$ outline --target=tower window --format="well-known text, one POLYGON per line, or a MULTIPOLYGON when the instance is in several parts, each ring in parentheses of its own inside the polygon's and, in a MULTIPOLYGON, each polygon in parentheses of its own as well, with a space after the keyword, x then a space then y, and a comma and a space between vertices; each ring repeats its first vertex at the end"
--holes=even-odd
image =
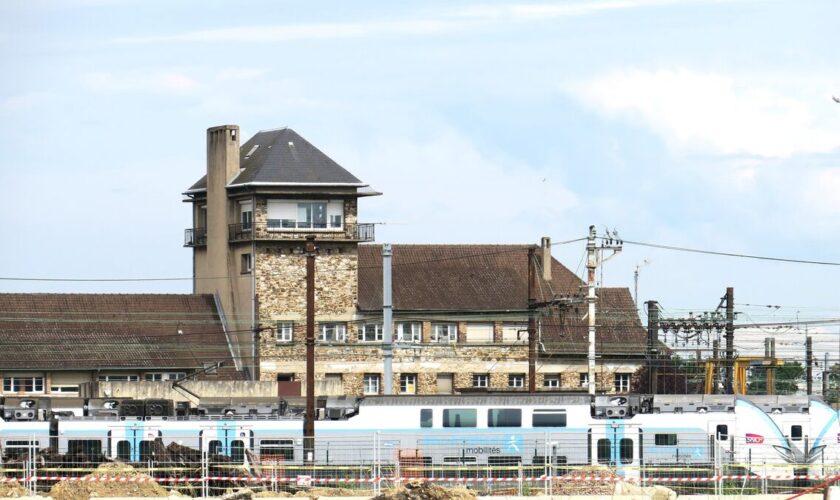
POLYGON ((244 274, 250 273, 253 269, 252 254, 246 253, 241 255, 241 273, 244 274))

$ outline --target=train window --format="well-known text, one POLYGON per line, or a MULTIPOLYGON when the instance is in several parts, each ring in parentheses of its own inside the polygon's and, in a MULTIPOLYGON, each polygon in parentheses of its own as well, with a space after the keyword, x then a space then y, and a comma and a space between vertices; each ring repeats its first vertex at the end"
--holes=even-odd
POLYGON ((470 463, 476 463, 477 459, 473 456, 464 456, 460 457, 444 457, 443 460, 444 463, 457 463, 461 464, 470 463))
POLYGON ((211 440, 208 444, 208 451, 210 455, 220 455, 222 452, 222 442, 219 440, 211 440))
POLYGON ((717 436, 719 440, 724 441, 728 439, 728 425, 722 424, 716 426, 716 436, 717 436))
POLYGON ((245 460, 245 446, 243 440, 235 440, 231 442, 231 458, 232 462, 239 464, 243 464, 245 460))
POLYGON ((655 434, 655 445, 660 446, 677 446, 677 434, 655 434))
POLYGON ((7 440, 5 443, 5 458, 19 457, 23 455, 27 455, 31 445, 37 449, 39 446, 39 441, 15 440, 7 440))
POLYGON ((91 456, 101 455, 102 443, 98 440, 68 440, 68 450, 70 454, 83 454, 91 456))
POLYGON ((433 427, 433 416, 432 409, 420 409, 420 424, 421 428, 429 428, 433 427))
POLYGON ((488 427, 521 427, 521 409, 488 409, 488 427))
POLYGON ((799 441, 802 440, 802 426, 800 425, 792 425, 791 428, 790 434, 791 440, 795 441, 799 441))
POLYGON ((145 462, 154 459, 154 452, 153 441, 144 440, 140 442, 140 449, 139 447, 140 455, 140 461, 145 462))
POLYGON ((443 409, 443 427, 476 427, 476 409, 443 409))
POLYGON ((629 438, 622 438, 619 442, 619 456, 622 464, 630 464, 633 460, 633 440, 629 438))
POLYGON ((532 418, 532 427, 566 427, 567 423, 567 418, 565 410, 555 410, 534 410, 532 418))
POLYGON ((292 439, 285 439, 281 440, 260 440, 260 459, 282 459, 285 461, 290 461, 294 459, 294 444, 292 439))
POLYGON ((597 459, 598 463, 602 464, 606 464, 610 463, 611 457, 611 443, 609 439, 599 439, 597 442, 597 459))
POLYGON ((124 461, 131 461, 131 446, 128 440, 122 440, 117 443, 117 458, 124 461))

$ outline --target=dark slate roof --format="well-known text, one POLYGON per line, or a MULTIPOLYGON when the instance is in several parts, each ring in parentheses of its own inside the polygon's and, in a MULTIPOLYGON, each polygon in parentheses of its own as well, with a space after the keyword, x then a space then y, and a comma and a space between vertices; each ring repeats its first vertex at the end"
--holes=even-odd
MULTIPOLYGON (((523 311, 528 307, 528 245, 392 245, 393 306, 395 310, 474 311, 523 311)), ((371 311, 382 309, 382 245, 359 245, 359 309, 371 311)), ((584 284, 580 279, 556 260, 552 259, 552 281, 547 283, 538 276, 535 294, 538 301, 547 301, 556 296, 578 294, 584 284)))
MULTIPOLYGON (((254 183, 286 185, 291 184, 318 185, 344 185, 361 187, 366 185, 293 130, 288 128, 260 131, 240 147, 240 168, 244 169, 228 186, 254 183)), ((187 191, 198 191, 206 189, 206 174, 187 191)))
MULTIPOLYGON (((234 366, 212 295, 140 294, 11 294, 0 294, 0 369, 66 370, 71 369, 156 369, 174 368, 185 369, 202 368, 204 362, 224 362, 225 366, 234 366)), ((235 374, 225 369, 228 378, 240 378, 235 374)))
MULTIPOLYGON (((527 309, 528 245, 392 245, 393 306, 395 311, 446 311, 455 313, 477 311, 523 311, 527 309)), ((557 260, 552 259, 552 280, 546 283, 537 272, 535 296, 539 303, 562 297, 579 300, 578 304, 553 307, 545 311, 541 321, 541 338, 548 354, 577 357, 586 355, 588 348, 588 330, 587 309, 583 301, 586 291, 584 282, 557 260)), ((646 330, 641 324, 632 296, 628 288, 599 288, 597 292, 596 337, 598 355, 645 356, 646 330)), ((361 311, 379 311, 382 306, 382 245, 359 245, 359 271, 358 306, 361 311)))

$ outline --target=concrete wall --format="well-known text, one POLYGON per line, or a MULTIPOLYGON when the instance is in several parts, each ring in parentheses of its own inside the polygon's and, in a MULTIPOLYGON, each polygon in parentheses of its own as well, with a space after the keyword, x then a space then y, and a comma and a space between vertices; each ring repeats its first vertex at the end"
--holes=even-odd
MULTIPOLYGON (((172 382, 99 382, 94 397, 104 397, 146 399, 170 399, 174 401, 192 401, 193 399, 183 392, 172 388, 172 382)), ((241 381, 188 381, 182 383, 183 386, 202 397, 277 397, 277 382, 241 381)))

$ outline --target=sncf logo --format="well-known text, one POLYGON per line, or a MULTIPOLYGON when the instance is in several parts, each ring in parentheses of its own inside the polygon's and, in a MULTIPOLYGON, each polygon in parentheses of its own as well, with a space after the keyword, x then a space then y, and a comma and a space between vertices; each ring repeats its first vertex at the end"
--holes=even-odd
POLYGON ((745 437, 746 437, 746 443, 749 444, 760 444, 764 442, 764 437, 761 435, 749 433, 747 433, 745 437))

